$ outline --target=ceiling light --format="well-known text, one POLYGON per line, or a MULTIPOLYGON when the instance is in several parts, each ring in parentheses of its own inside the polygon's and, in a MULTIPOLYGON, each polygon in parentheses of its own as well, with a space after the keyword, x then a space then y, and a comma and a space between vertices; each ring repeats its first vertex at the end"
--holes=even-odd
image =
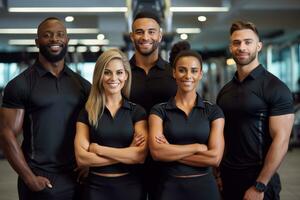
POLYGON ((97 37, 98 40, 104 40, 105 36, 104 34, 98 34, 97 37))
POLYGON ((82 53, 87 51, 87 47, 85 46, 78 46, 76 49, 76 51, 82 53))
MULTIPOLYGON (((109 40, 105 39, 106 40, 89 39, 70 39, 69 41, 69 45, 84 45, 88 46, 95 45, 107 45, 109 44, 109 40)), ((35 45, 35 40, 33 39, 12 39, 8 41, 9 46, 10 45, 35 45)))
POLYGON ((204 16, 199 16, 198 19, 198 21, 203 22, 207 20, 208 19, 204 16))
POLYGON ((188 35, 184 33, 180 35, 180 37, 183 41, 184 40, 188 39, 188 35))
POLYGON ((73 22, 74 21, 74 17, 72 16, 67 16, 66 18, 65 16, 65 21, 68 22, 73 22))
POLYGON ((229 7, 170 7, 170 11, 173 12, 227 12, 229 11, 229 7))
POLYGON ((7 9, 10 12, 33 12, 40 13, 44 12, 49 13, 58 13, 62 12, 67 13, 90 13, 109 12, 127 12, 127 7, 11 7, 7 9))
POLYGON ((95 53, 100 51, 100 47, 98 46, 92 46, 88 49, 90 49, 90 51, 95 53))
MULTIPOLYGON (((37 34, 37 29, 35 28, 0 28, 0 34, 37 34)), ((67 28, 67 33, 70 34, 96 34, 100 31, 96 28, 67 28)))
POLYGON ((181 34, 183 33, 196 34, 201 32, 201 29, 199 28, 176 28, 176 33, 181 34))

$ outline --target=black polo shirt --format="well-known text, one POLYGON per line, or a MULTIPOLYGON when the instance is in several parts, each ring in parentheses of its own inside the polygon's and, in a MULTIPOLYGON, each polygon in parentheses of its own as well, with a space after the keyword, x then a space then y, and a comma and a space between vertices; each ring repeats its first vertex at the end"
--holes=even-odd
POLYGON ((90 87, 90 83, 74 72, 65 66, 63 70, 58 78, 53 75, 48 71, 37 61, 33 66, 28 68, 14 79, 9 82, 5 88, 2 107, 17 109, 24 109, 25 111, 23 126, 23 135, 24 139, 22 145, 23 152, 28 163, 31 168, 36 168, 50 172, 61 172, 75 169, 75 164, 74 147, 75 125, 78 114, 86 102, 90 87))
POLYGON ((293 113, 293 100, 290 90, 276 77, 264 69, 262 65, 258 65, 241 83, 238 79, 236 73, 232 80, 223 87, 217 97, 217 103, 222 109, 225 115, 226 122, 225 125, 225 151, 222 163, 224 167, 235 169, 246 169, 250 167, 257 167, 261 166, 272 141, 269 132, 269 117, 293 113))
POLYGON ((132 82, 130 98, 131 101, 139 104, 145 108, 148 114, 150 111, 151 107, 158 103, 165 102, 170 98, 175 95, 177 90, 177 86, 172 74, 172 69, 170 65, 160 57, 154 66, 150 69, 147 75, 144 70, 136 65, 135 59, 134 55, 130 61, 132 72, 132 82))
MULTIPOLYGON (((129 147, 132 142, 134 135, 134 124, 139 121, 147 119, 147 115, 144 109, 140 106, 129 101, 124 99, 122 105, 117 112, 113 118, 109 110, 105 107, 103 114, 99 120, 97 128, 90 125, 88 118, 88 113, 84 108, 80 113, 77 121, 84 123, 89 126, 90 130, 90 143, 96 143, 100 145, 118 148, 122 148, 129 147)), ((129 165, 121 163, 111 165, 98 167, 91 167, 90 170, 95 172, 106 173, 120 173, 129 172, 132 166, 133 165, 129 165)))
MULTIPOLYGON (((159 116, 163 121, 163 133, 166 138, 170 144, 177 144, 182 145, 196 143, 204 144, 208 144, 208 141, 210 133, 211 122, 219 118, 224 118, 222 110, 216 105, 214 105, 209 102, 204 100, 197 94, 195 105, 187 117, 184 111, 183 111, 176 106, 175 98, 171 98, 168 102, 155 105, 151 110, 151 114, 159 116)), ((182 175, 191 175, 205 173, 208 171, 209 167, 195 167, 183 164, 176 161, 176 162, 161 163, 162 165, 161 169, 163 170, 164 174, 169 175, 175 176, 182 175)))

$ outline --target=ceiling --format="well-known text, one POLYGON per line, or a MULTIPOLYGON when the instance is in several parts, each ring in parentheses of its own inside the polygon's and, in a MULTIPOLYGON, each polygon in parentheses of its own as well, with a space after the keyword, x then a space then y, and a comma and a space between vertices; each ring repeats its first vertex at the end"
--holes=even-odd
MULTIPOLYGON (((35 34, 25 34, 25 29, 35 29, 44 18, 51 16, 59 17, 63 19, 70 15, 74 17, 74 21, 66 24, 67 28, 87 28, 94 33, 78 34, 69 34, 71 39, 94 39, 89 41, 95 44, 98 44, 94 40, 99 32, 105 35, 105 41, 98 41, 100 45, 124 48, 129 46, 128 39, 129 26, 131 17, 135 12, 143 7, 147 9, 153 9, 163 17, 164 24, 163 28, 167 41, 173 42, 180 40, 179 34, 175 33, 177 28, 201 28, 201 33, 188 33, 188 41, 192 44, 192 48, 203 51, 216 51, 226 49, 228 44, 229 28, 232 22, 240 19, 254 22, 257 26, 264 42, 285 42, 299 39, 300 35, 300 0, 191 0, 103 0, 67 0, 63 1, 59 0, 0 0, 0 52, 25 52, 31 50, 27 48, 33 45, 35 34), (207 12, 203 11, 193 12, 168 12, 170 7, 174 7, 178 8, 185 7, 217 7, 228 8, 228 12, 207 12), (119 7, 128 11, 110 12, 84 12, 85 7, 99 8, 97 7, 119 7), (9 12, 10 9, 22 7, 39 7, 39 12, 9 12), (59 12, 58 7, 71 7, 80 8, 79 12, 59 12), (207 21, 201 22, 196 19, 201 15, 207 16, 207 21), (16 28, 22 28, 16 33, 3 33, 7 30, 15 29, 16 28), (20 42, 21 38, 25 44, 23 45, 9 45, 13 42, 20 42), (42 7, 48 8, 48 12, 41 12, 42 7)), ((81 43, 86 44, 81 40, 77 45, 81 43)))

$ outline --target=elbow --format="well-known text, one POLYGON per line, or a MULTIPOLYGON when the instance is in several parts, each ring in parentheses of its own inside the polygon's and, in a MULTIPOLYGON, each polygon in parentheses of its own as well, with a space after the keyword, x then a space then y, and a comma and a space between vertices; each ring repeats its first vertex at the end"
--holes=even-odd
POLYGON ((89 162, 87 162, 87 161, 83 156, 77 155, 76 155, 76 162, 78 167, 80 168, 89 167, 89 162))
POLYGON ((217 153, 216 154, 212 156, 211 162, 211 166, 214 167, 219 167, 220 164, 222 160, 222 155, 223 154, 217 153))

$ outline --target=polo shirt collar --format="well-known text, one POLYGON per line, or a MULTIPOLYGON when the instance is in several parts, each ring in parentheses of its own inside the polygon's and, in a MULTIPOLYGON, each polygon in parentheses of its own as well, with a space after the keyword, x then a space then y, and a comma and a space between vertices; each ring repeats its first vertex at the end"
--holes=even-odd
MULTIPOLYGON (((255 69, 251 71, 249 75, 245 78, 245 80, 249 78, 252 78, 254 80, 256 79, 264 73, 265 71, 264 67, 260 64, 255 68, 255 69)), ((238 78, 238 75, 237 70, 234 75, 233 80, 240 82, 238 78)))
MULTIPOLYGON (((205 106, 203 100, 199 94, 197 93, 196 92, 197 97, 196 95, 196 103, 194 107, 199 108, 205 108, 205 106)), ((176 107, 175 97, 173 97, 167 102, 166 109, 178 109, 177 105, 176 107)))
MULTIPOLYGON (((39 76, 43 76, 50 72, 43 67, 41 63, 37 60, 34 64, 33 66, 35 67, 39 75, 39 76)), ((64 65, 64 67, 62 71, 62 73, 64 73, 70 76, 72 75, 72 70, 68 67, 66 66, 68 65, 64 65)))
POLYGON ((132 107, 128 100, 124 97, 123 96, 123 101, 122 108, 126 108, 127 109, 132 110, 132 107))
MULTIPOLYGON (((159 56, 157 61, 155 65, 153 66, 156 67, 162 70, 165 70, 166 66, 165 68, 165 61, 159 56)), ((136 64, 135 54, 130 60, 130 62, 129 60, 132 69, 136 69, 138 67, 136 64)))

